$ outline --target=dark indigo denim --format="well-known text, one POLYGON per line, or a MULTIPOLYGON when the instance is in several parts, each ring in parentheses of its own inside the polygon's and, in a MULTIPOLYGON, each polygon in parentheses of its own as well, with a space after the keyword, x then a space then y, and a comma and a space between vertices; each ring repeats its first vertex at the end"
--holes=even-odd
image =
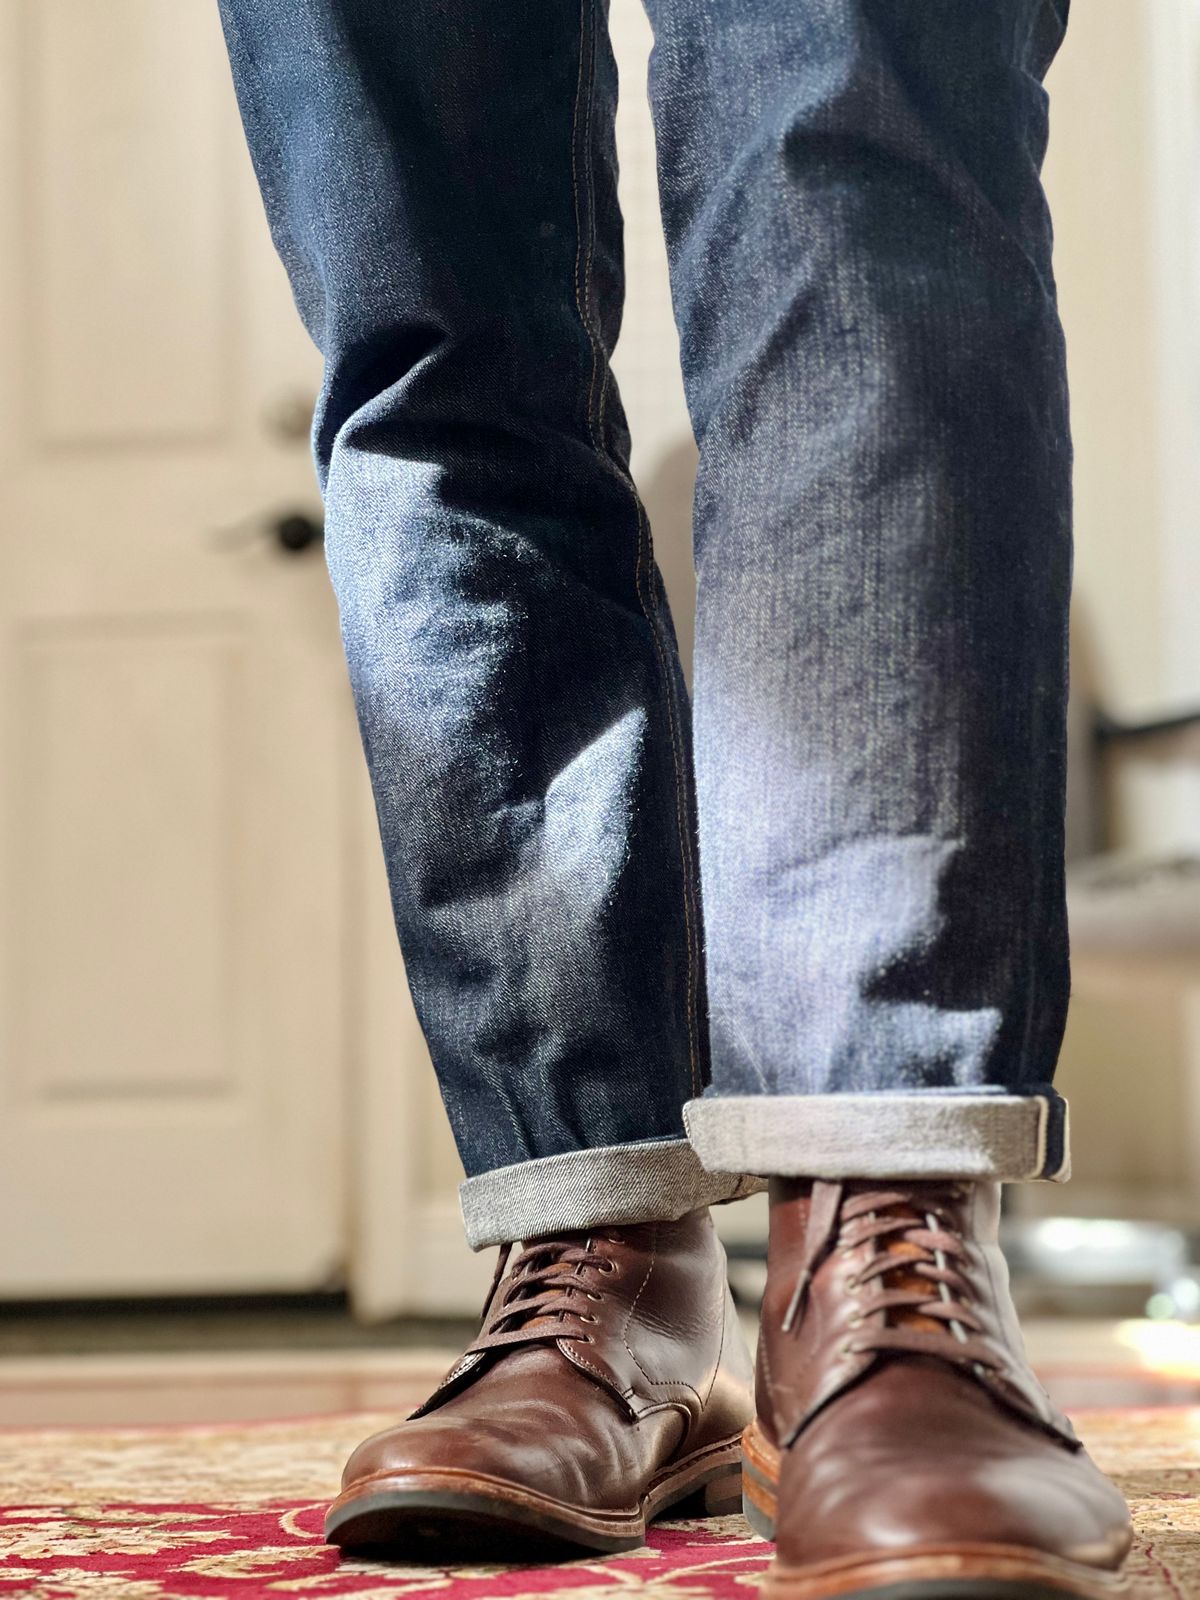
POLYGON ((570 1150, 679 1135, 688 1097, 876 1089, 1049 1091, 1068 993, 1062 857, 1070 452, 1063 350, 1051 270, 1051 228, 1038 176, 1048 128, 1042 78, 1065 26, 1066 0, 649 0, 656 41, 651 78, 663 207, 689 404, 701 454, 694 517, 699 586, 693 784, 689 709, 647 523, 628 474, 628 435, 607 360, 620 324, 622 270, 613 131, 617 87, 602 0, 221 0, 235 81, 274 236, 327 369, 313 436, 327 510, 327 545, 409 979, 468 1173, 570 1150), (698 859, 702 858, 710 1008, 705 997, 698 859))

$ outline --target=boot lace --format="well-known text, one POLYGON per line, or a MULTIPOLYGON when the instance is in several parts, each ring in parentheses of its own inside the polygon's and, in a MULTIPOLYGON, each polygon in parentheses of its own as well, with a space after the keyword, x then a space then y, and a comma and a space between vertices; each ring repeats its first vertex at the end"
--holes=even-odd
POLYGON ((847 1356, 897 1352, 936 1356, 975 1369, 979 1376, 1000 1366, 996 1351, 984 1335, 984 1325, 971 1303, 972 1289, 964 1270, 967 1248, 953 1221, 952 1194, 916 1186, 847 1191, 842 1183, 815 1181, 812 1188, 800 1274, 781 1326, 786 1333, 798 1324, 815 1271, 836 1248, 848 1255, 867 1245, 870 1252, 845 1287, 862 1299, 850 1320, 851 1336, 841 1352, 847 1356))
POLYGON ((502 1246, 485 1310, 480 1335, 474 1344, 477 1349, 563 1337, 592 1342, 592 1335, 577 1324, 592 1325, 599 1320, 594 1309, 604 1298, 604 1279, 619 1270, 615 1262, 595 1246, 607 1236, 592 1236, 577 1239, 561 1238, 533 1241, 522 1250, 510 1272, 504 1276, 512 1246, 502 1246))

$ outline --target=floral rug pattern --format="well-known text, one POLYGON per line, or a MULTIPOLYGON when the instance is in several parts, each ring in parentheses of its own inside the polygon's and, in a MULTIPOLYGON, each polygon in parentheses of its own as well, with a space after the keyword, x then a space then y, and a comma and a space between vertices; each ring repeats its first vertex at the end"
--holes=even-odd
MULTIPOLYGON (((395 1600, 396 1596, 452 1593, 455 1600, 728 1600, 753 1594, 770 1559, 770 1548, 739 1517, 657 1523, 646 1548, 619 1556, 539 1566, 421 1566, 344 1559, 320 1538, 324 1506, 351 1447, 391 1417, 367 1414, 293 1422, 218 1427, 0 1432, 0 1600, 341 1600, 395 1600)), ((1098 1463, 1117 1478, 1133 1509, 1140 1539, 1133 1561, 1133 1600, 1200 1600, 1200 1407, 1082 1414, 1077 1423, 1098 1463)))

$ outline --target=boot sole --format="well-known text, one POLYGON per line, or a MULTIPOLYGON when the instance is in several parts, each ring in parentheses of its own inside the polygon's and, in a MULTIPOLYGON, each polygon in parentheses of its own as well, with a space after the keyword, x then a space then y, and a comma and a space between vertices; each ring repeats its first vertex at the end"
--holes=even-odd
POLYGON ((648 1522, 667 1511, 702 1516, 736 1514, 742 1507, 741 1438, 734 1436, 673 1464, 656 1478, 639 1504, 630 1510, 598 1510, 561 1501, 509 1481, 464 1469, 444 1468, 378 1473, 349 1485, 330 1507, 325 1520, 325 1540, 344 1549, 389 1551, 428 1560, 435 1549, 453 1554, 492 1555, 509 1562, 534 1554, 549 1555, 582 1549, 610 1555, 643 1545, 648 1522))
MULTIPOLYGON (((900 1556, 878 1556, 822 1563, 802 1568, 790 1567, 776 1559, 766 1575, 763 1600, 1125 1600, 1130 1590, 1121 1572, 1106 1572, 1017 1546, 978 1544, 930 1547, 900 1556)), ((753 1530, 765 1539, 774 1541, 780 1453, 752 1422, 743 1435, 743 1511, 753 1530)))

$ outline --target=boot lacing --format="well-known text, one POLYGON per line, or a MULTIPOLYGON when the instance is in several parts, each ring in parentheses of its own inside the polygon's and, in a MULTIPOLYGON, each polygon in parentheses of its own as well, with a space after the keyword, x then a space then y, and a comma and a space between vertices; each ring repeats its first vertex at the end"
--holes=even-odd
POLYGON ((978 1375, 1000 1368, 998 1353, 985 1337, 983 1321, 971 1304, 972 1288, 959 1263, 965 1263, 967 1248, 952 1220, 950 1198, 922 1192, 923 1187, 848 1191, 843 1183, 818 1180, 813 1182, 799 1275, 781 1326, 788 1333, 799 1321, 814 1274, 836 1247, 846 1256, 868 1244, 872 1251, 845 1286, 850 1292, 864 1295, 851 1322, 853 1331, 842 1350, 846 1356, 895 1352, 935 1356, 975 1369, 978 1375))

